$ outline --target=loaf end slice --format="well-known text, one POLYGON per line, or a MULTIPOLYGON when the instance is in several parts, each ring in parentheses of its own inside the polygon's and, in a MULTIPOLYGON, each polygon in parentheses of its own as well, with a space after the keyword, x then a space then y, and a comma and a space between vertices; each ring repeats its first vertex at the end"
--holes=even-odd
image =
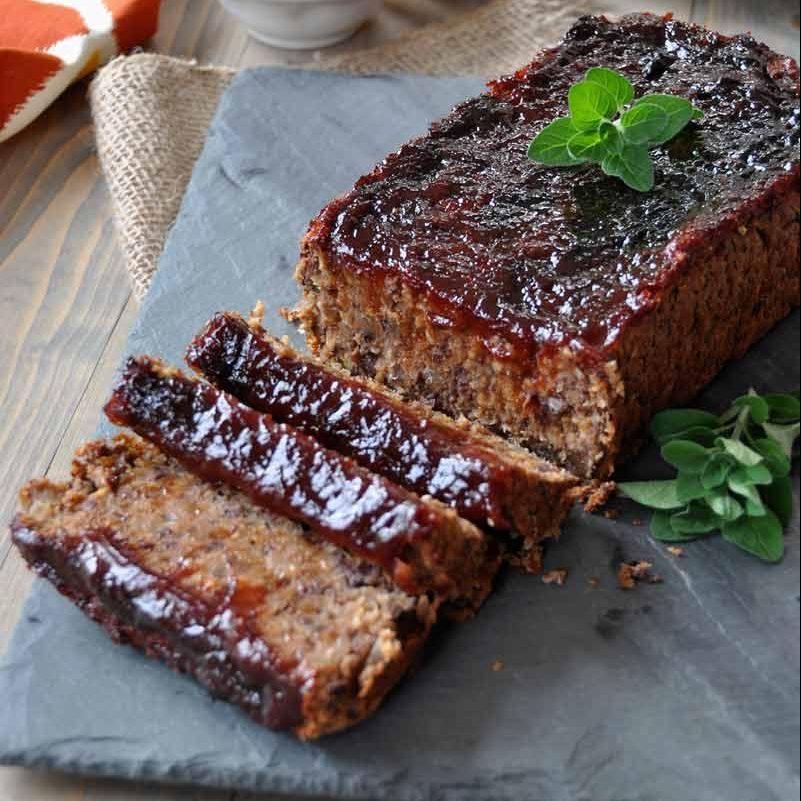
POLYGON ((21 493, 21 508, 12 525, 12 539, 30 565, 102 626, 116 642, 130 644, 179 671, 193 676, 214 695, 238 705, 257 722, 309 740, 346 729, 372 714, 419 654, 437 614, 427 597, 412 597, 395 588, 378 568, 350 555, 287 520, 260 509, 237 491, 203 482, 149 444, 124 434, 111 441, 90 443, 77 452, 70 482, 32 481, 21 493))

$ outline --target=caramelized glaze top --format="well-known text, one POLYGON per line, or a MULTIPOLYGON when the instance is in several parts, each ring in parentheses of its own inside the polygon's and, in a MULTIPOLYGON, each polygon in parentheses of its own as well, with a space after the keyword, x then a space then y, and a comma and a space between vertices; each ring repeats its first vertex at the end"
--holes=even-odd
POLYGON ((321 248, 332 262, 380 277, 396 276, 427 295, 437 326, 477 328, 489 346, 499 335, 512 346, 508 354, 570 344, 590 357, 602 357, 614 346, 624 327, 653 305, 655 294, 675 277, 685 259, 679 255, 734 229, 799 183, 798 65, 746 36, 730 38, 666 18, 636 14, 615 25, 604 18, 583 18, 560 44, 514 76, 492 83, 489 93, 467 102, 432 128, 429 135, 405 146, 357 184, 355 190, 331 204, 312 225, 309 242, 321 248), (650 194, 637 193, 595 167, 549 168, 530 163, 525 153, 532 138, 554 118, 567 114, 567 90, 593 66, 606 66, 627 75, 640 95, 653 92, 678 94, 690 100, 707 115, 669 143, 653 151, 658 185, 650 194))

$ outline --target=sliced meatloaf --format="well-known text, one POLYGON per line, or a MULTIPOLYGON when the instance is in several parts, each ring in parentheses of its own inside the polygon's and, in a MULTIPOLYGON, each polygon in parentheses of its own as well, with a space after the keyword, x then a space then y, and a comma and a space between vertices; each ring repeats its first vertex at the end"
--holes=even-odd
POLYGON ((558 536, 561 524, 579 493, 578 478, 471 424, 449 418, 418 404, 409 404, 373 382, 355 377, 295 352, 287 343, 271 337, 258 324, 250 324, 236 313, 217 314, 192 343, 187 353, 188 364, 214 385, 252 407, 313 436, 323 445, 353 458, 363 466, 420 495, 434 497, 478 525, 520 534, 529 551, 545 538, 558 536))
POLYGON ((105 408, 111 422, 132 429, 203 479, 224 482, 248 495, 254 503, 309 527, 322 537, 383 568, 400 587, 411 594, 432 593, 468 613, 481 605, 490 591, 499 563, 499 548, 482 531, 439 502, 421 498, 318 443, 315 439, 248 407, 210 385, 188 377, 150 358, 130 359, 105 408))
POLYGON ((267 513, 237 491, 203 482, 152 446, 124 434, 110 442, 92 442, 77 453, 70 482, 33 481, 21 492, 21 510, 12 524, 12 539, 33 568, 95 620, 118 642, 131 644, 181 672, 191 674, 212 693, 243 708, 254 720, 273 728, 290 729, 305 740, 345 729, 371 714, 417 656, 435 620, 436 610, 426 597, 412 597, 395 588, 380 569, 345 552, 286 519, 267 513))
POLYGON ((658 409, 687 402, 731 359, 739 356, 799 302, 799 74, 797 64, 747 36, 728 37, 667 18, 638 14, 614 23, 602 17, 581 18, 559 46, 544 52, 515 75, 492 83, 488 93, 462 104, 419 139, 404 146, 327 207, 310 226, 297 272, 305 296, 298 313, 315 353, 457 416, 461 414, 561 462, 583 476, 605 477, 637 441, 646 422, 658 409), (634 84, 638 96, 651 92, 676 94, 692 101, 706 116, 653 153, 658 185, 642 195, 593 166, 548 169, 527 160, 528 143, 551 121, 566 114, 568 89, 597 65, 621 72, 634 84))

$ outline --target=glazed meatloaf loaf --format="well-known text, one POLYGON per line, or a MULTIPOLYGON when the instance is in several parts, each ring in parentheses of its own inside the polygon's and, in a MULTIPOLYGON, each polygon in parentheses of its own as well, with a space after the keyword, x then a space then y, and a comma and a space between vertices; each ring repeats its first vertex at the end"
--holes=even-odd
POLYGON ((130 359, 105 408, 111 422, 132 429, 204 480, 224 482, 246 494, 255 504, 303 524, 329 541, 384 569, 397 585, 410 594, 432 593, 467 614, 481 605, 489 593, 499 565, 499 548, 483 532, 437 501, 422 498, 365 469, 338 453, 326 449, 314 439, 246 406, 207 383, 194 380, 152 358, 130 359))
POLYGON ((558 47, 544 52, 514 76, 491 83, 488 93, 459 106, 425 136, 403 147, 331 204, 313 222, 303 244, 297 275, 305 295, 298 313, 314 352, 454 415, 461 414, 561 462, 583 476, 604 477, 635 443, 649 417, 659 409, 688 402, 731 358, 739 356, 799 302, 799 75, 797 65, 746 36, 728 37, 666 18, 638 14, 614 23, 602 17, 581 19, 558 47), (597 65, 621 72, 635 85, 637 93, 671 93, 690 99, 706 116, 654 153, 657 188, 641 195, 593 166, 566 169, 538 166, 527 160, 528 143, 551 121, 566 114, 568 89, 597 65))
POLYGON ((33 481, 21 492, 22 507, 12 526, 12 538, 30 565, 104 628, 119 643, 129 643, 182 672, 192 675, 215 695, 238 705, 258 722, 311 739, 347 728, 371 714, 418 654, 436 617, 436 610, 426 597, 412 597, 395 588, 380 569, 348 554, 297 525, 254 506, 244 495, 222 486, 205 483, 143 441, 123 435, 110 442, 92 442, 78 452, 68 484, 33 481))
POLYGON ((259 324, 251 324, 232 312, 216 315, 190 345, 186 359, 190 366, 217 387, 256 409, 309 434, 327 447, 347 455, 365 467, 422 496, 432 496, 454 509, 460 516, 482 526, 519 533, 529 552, 544 538, 558 536, 561 524, 581 491, 576 477, 465 421, 456 421, 418 404, 408 404, 369 380, 360 380, 294 351, 288 344, 268 335, 259 324))

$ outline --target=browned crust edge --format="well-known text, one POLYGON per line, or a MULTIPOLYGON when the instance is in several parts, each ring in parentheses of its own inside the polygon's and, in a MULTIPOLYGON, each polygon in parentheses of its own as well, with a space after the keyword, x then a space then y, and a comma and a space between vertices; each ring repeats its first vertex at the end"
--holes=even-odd
POLYGON ((801 302, 801 261, 799 251, 799 192, 797 180, 780 191, 766 193, 763 210, 739 217, 732 233, 705 237, 706 247, 684 250, 680 239, 673 257, 682 265, 676 280, 659 295, 656 307, 622 335, 615 359, 625 391, 615 410, 618 435, 616 447, 624 457, 636 453, 652 415, 664 409, 689 403, 731 360, 740 358, 801 302))

